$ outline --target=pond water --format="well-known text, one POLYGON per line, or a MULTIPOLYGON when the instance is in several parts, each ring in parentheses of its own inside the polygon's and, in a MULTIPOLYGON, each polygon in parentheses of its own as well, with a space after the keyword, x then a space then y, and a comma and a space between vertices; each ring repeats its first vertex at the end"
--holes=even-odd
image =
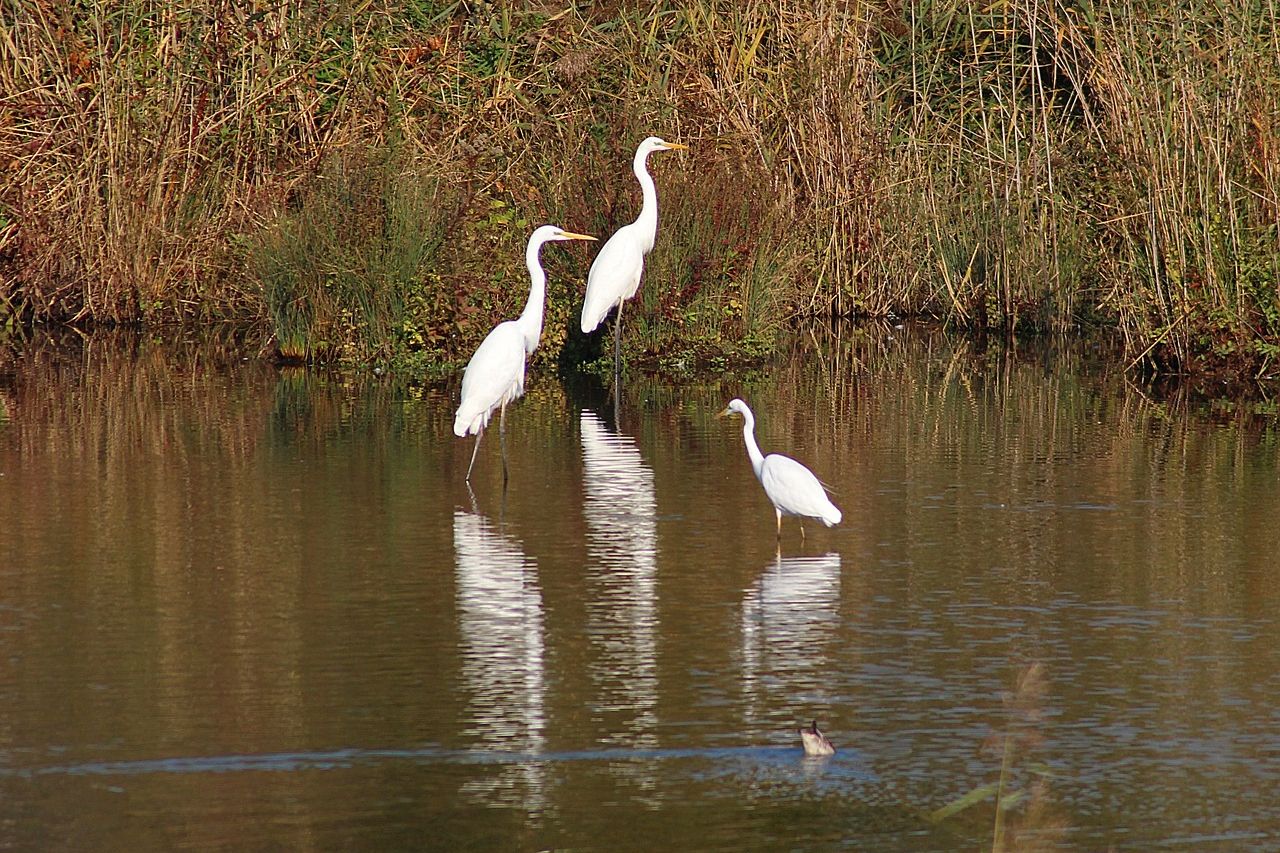
POLYGON ((635 377, 616 401, 594 383, 540 374, 508 415, 509 485, 504 492, 496 429, 481 448, 471 490, 463 480, 472 445, 450 433, 458 383, 419 391, 388 378, 357 380, 273 368, 210 344, 41 340, 8 352, 0 387, 0 847, 23 849, 856 850, 1054 849, 1277 849, 1280 833, 1280 429, 1267 406, 1204 405, 1138 388, 1084 348, 988 349, 913 328, 813 336, 775 366, 742 379, 678 386, 635 377), (835 529, 786 521, 778 547, 772 510, 749 469, 738 422, 713 417, 735 395, 754 405, 762 447, 800 457, 828 484, 846 520, 835 529), (830 759, 804 759, 795 729, 815 718, 839 748, 830 759), (998 827, 990 795, 999 788, 1010 807, 998 827))

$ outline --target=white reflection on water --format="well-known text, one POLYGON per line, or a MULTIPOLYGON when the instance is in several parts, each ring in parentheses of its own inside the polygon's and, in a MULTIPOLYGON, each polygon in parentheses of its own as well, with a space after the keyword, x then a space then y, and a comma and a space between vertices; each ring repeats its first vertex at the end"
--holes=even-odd
POLYGON ((657 610, 656 605, 656 504, 653 474, 630 437, 609 431, 594 412, 582 411, 580 423, 584 460, 584 501, 592 592, 587 605, 590 638, 598 654, 592 658, 591 674, 598 691, 597 709, 612 734, 605 740, 644 748, 655 745, 657 690, 656 657, 657 610))
MULTIPOLYGON (((543 602, 535 563, 525 556, 520 542, 496 530, 484 516, 455 510, 453 532, 456 557, 458 614, 461 640, 462 681, 469 698, 466 725, 462 732, 483 748, 536 755, 544 751, 546 727, 546 693, 543 602)), ((463 790, 488 802, 518 805, 534 813, 545 805, 546 764, 530 762, 505 766, 497 775, 473 778, 463 790)))
POLYGON ((841 556, 835 552, 819 556, 778 557, 745 593, 742 614, 742 660, 744 696, 749 717, 758 718, 763 710, 760 703, 769 697, 785 705, 821 703, 826 699, 824 686, 830 679, 830 663, 827 653, 828 644, 834 640, 839 624, 841 556))

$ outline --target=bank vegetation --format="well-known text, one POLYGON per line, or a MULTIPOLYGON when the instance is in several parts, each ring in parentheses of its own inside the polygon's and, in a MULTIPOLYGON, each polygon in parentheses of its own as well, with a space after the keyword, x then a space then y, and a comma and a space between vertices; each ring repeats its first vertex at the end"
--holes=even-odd
MULTIPOLYGON (((603 236, 635 217, 640 196, 628 164, 636 142, 653 132, 692 148, 654 161, 663 218, 638 309, 629 312, 624 341, 632 360, 660 367, 721 364, 767 354, 803 316, 933 316, 975 330, 1022 334, 1089 328, 1115 330, 1134 365, 1161 371, 1273 372, 1280 346, 1280 6, 1273 0, 1158 2, 1154 0, 885 0, 613 2, 586 4, 366 0, 166 3, 155 0, 7 0, 0 13, 0 322, 86 325, 236 322, 260 325, 269 348, 286 357, 446 367, 462 361, 497 318, 514 316, 527 294, 521 254, 529 231, 544 221, 603 236)), ((591 254, 582 248, 545 253, 551 279, 543 357, 589 361, 599 346, 572 333, 591 254)))

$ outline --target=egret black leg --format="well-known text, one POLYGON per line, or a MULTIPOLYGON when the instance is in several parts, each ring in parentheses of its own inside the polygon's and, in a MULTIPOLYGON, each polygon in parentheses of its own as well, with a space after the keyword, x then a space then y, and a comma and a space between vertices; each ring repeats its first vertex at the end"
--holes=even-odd
POLYGON ((508 473, 507 454, 505 444, 505 403, 500 410, 500 439, 502 455, 503 477, 504 490, 508 481, 508 473))
POLYGON ((620 382, 618 374, 615 372, 615 381, 612 392, 613 400, 613 426, 615 430, 621 430, 620 411, 620 382))
POLYGON ((477 432, 472 455, 465 479, 468 484, 470 479, 470 478, 480 443, 483 433, 483 426, 477 432))
POLYGON ((620 339, 621 319, 623 307, 623 303, 621 300, 618 304, 615 320, 615 385, 617 384, 617 380, 620 375, 620 339))

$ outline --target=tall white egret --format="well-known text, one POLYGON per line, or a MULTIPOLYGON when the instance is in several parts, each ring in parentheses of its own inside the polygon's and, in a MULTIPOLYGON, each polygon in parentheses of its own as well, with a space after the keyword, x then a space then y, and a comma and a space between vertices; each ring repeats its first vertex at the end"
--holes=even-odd
POLYGON ((539 259, 542 244, 552 241, 587 240, 595 241, 595 237, 565 231, 554 225, 543 225, 532 233, 527 246, 526 262, 532 284, 527 303, 518 319, 501 322, 487 336, 474 353, 464 372, 460 404, 456 414, 453 429, 458 438, 474 432, 476 439, 466 478, 469 481, 482 435, 494 410, 499 409, 504 483, 508 480, 505 446, 505 407, 523 394, 526 359, 538 346, 543 324, 546 276, 539 259))
POLYGON ((633 158, 633 171, 641 186, 643 198, 641 212, 634 222, 621 228, 605 242, 590 268, 581 319, 582 333, 589 333, 598 327, 612 308, 617 307, 615 319, 615 374, 620 365, 620 327, 623 302, 637 293, 643 271, 644 258, 652 249, 655 243, 658 215, 656 189, 653 179, 647 170, 647 157, 654 151, 688 149, 685 145, 667 142, 660 138, 650 136, 640 143, 633 158))
MULTIPOLYGON (((755 419, 749 407, 740 399, 733 399, 718 416, 723 417, 736 413, 744 417, 743 435, 747 450, 753 469, 767 496, 774 505, 777 517, 777 536, 781 538, 781 522, 784 515, 815 519, 830 527, 841 522, 842 513, 830 500, 818 478, 803 464, 789 457, 774 453, 766 456, 761 453, 754 436, 755 419)), ((803 539, 803 523, 800 531, 803 539)))

